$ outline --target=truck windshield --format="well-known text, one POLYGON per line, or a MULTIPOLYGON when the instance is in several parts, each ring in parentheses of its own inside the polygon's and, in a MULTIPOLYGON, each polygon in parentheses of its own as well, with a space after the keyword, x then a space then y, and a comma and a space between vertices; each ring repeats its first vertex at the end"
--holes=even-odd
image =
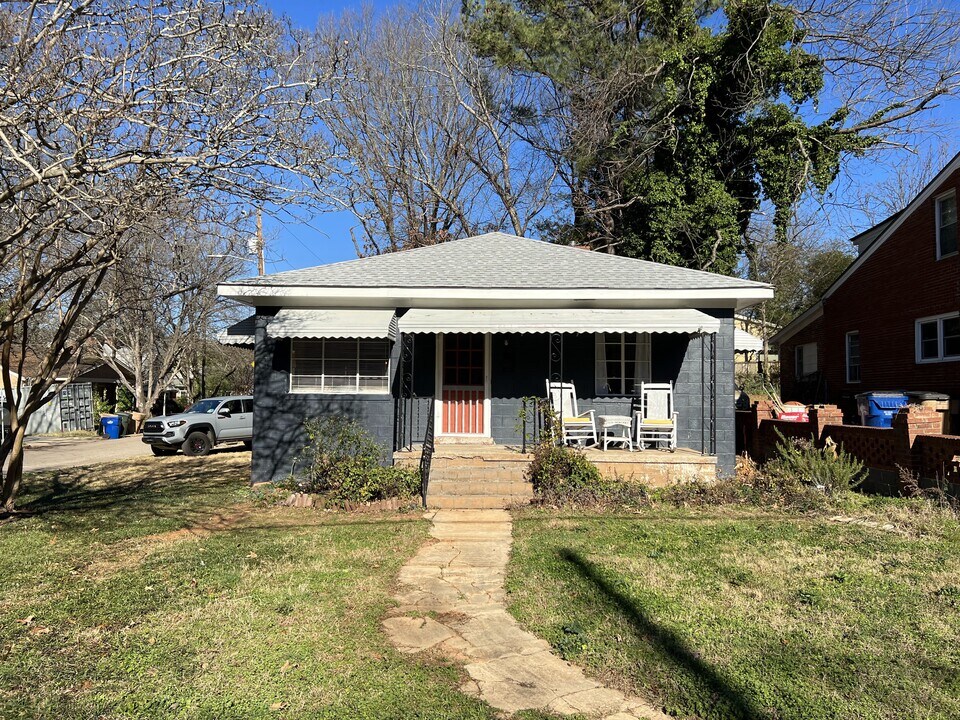
POLYGON ((216 399, 205 399, 198 402, 185 411, 189 413, 212 414, 219 405, 221 401, 216 399))

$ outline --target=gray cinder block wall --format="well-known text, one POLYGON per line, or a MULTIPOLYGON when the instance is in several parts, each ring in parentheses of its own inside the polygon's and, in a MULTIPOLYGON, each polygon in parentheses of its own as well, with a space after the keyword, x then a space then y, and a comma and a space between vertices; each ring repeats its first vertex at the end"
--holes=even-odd
MULTIPOLYGON (((252 482, 277 482, 285 479, 295 471, 296 458, 306 443, 304 423, 307 419, 329 415, 338 415, 358 420, 388 451, 393 447, 395 403, 392 394, 347 394, 327 395, 290 393, 290 340, 270 338, 266 334, 266 325, 273 313, 258 309, 254 369, 254 438, 252 456, 252 482)), ((391 356, 391 385, 394 381, 399 355, 399 344, 394 344, 391 356)), ((391 460, 388 452, 383 462, 391 460)))
MULTIPOLYGON (((358 419, 385 448, 394 448, 396 402, 392 395, 317 395, 289 393, 290 341, 268 338, 264 329, 275 309, 258 309, 254 380, 254 417, 253 482, 278 481, 291 475, 297 455, 305 443, 304 420, 329 413, 358 419)), ((491 429, 494 442, 501 444, 519 444, 522 438, 517 421, 524 396, 543 397, 549 371, 549 336, 545 334, 495 334, 491 343, 491 429)), ((709 346, 685 334, 654 334, 652 352, 653 380, 675 382, 675 402, 679 416, 679 445, 697 450, 701 450, 701 407, 709 418, 709 402, 701 396, 701 349, 709 346)), ((717 338, 716 387, 716 453, 720 472, 732 474, 735 462, 733 312, 704 311, 722 320, 717 338)), ((581 411, 593 408, 600 414, 629 414, 632 397, 598 397, 595 393, 595 351, 592 333, 565 335, 563 376, 576 383, 581 411)), ((414 386, 415 390, 413 442, 422 440, 429 411, 429 397, 435 393, 436 345, 434 336, 418 335, 415 339, 414 386)), ((399 394, 399 342, 391 353, 391 385, 394 394, 399 394)))

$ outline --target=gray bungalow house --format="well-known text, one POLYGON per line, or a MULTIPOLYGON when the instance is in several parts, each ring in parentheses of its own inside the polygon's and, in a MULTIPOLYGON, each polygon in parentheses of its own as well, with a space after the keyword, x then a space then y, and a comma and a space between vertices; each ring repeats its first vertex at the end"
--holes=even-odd
POLYGON ((335 413, 357 419, 387 447, 398 453, 432 435, 438 444, 464 442, 497 448, 522 442, 517 420, 525 396, 545 397, 547 379, 574 383, 581 411, 593 408, 599 413, 628 414, 640 382, 673 382, 679 450, 712 459, 720 470, 731 473, 734 463, 734 312, 773 296, 770 285, 498 233, 492 233, 406 251, 236 281, 219 286, 220 295, 256 308, 252 335, 255 342, 253 481, 273 481, 289 475, 302 444, 304 419, 335 413))

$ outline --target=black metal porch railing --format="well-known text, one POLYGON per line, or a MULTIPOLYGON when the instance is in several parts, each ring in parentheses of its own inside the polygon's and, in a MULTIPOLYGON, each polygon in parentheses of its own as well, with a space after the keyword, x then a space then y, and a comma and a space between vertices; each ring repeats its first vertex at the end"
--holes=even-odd
POLYGON ((421 498, 424 509, 427 505, 427 497, 431 464, 435 446, 434 441, 434 414, 435 398, 431 398, 429 405, 429 410, 422 447, 419 467, 421 480, 421 498))
POLYGON ((521 452, 526 453, 528 446, 536 446, 543 440, 544 423, 542 399, 534 397, 522 397, 519 427, 521 434, 521 452))

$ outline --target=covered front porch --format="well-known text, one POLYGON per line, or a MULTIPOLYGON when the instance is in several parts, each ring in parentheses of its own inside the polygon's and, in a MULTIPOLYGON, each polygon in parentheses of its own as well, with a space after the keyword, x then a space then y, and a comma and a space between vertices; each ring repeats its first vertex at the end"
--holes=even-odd
POLYGON ((602 416, 633 416, 642 383, 669 383, 678 420, 678 447, 714 458, 732 449, 732 438, 722 437, 723 420, 733 418, 732 316, 726 312, 685 309, 557 310, 398 310, 399 335, 394 352, 394 451, 407 451, 431 439, 524 448, 537 441, 542 422, 537 401, 547 398, 547 383, 566 382, 575 387, 575 408, 563 408, 564 413, 592 411, 597 420, 602 416))

